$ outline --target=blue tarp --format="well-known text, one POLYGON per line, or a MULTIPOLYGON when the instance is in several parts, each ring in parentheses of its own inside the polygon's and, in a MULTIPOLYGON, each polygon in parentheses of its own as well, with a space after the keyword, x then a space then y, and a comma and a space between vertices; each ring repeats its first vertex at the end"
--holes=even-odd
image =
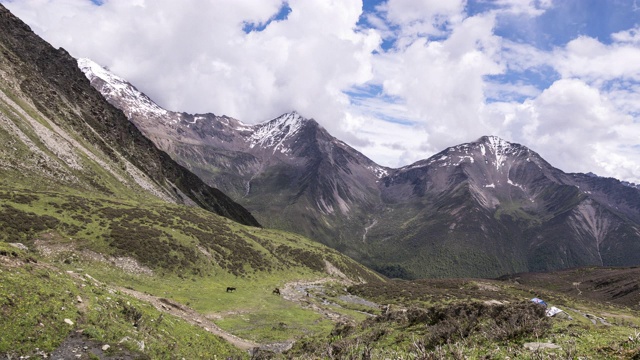
POLYGON ((533 298, 532 300, 531 298, 531 301, 537 304, 539 304, 545 307, 545 308, 547 307, 547 303, 541 299, 537 298, 533 298))

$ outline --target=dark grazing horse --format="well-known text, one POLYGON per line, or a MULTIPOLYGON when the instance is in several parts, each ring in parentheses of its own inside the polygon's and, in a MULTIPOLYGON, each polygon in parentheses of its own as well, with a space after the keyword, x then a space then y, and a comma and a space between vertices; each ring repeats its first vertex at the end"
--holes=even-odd
POLYGON ((226 292, 232 292, 236 290, 236 288, 234 287, 227 287, 226 290, 226 292))
POLYGON ((278 295, 282 294, 280 293, 280 289, 279 288, 275 288, 272 293, 278 295))

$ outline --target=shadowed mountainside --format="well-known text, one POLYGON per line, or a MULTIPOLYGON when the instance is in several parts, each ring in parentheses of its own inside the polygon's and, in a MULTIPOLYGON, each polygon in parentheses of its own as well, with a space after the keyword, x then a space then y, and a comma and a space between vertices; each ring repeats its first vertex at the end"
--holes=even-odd
POLYGON ((199 178, 175 162, 165 153, 161 151, 127 120, 123 113, 106 102, 100 94, 93 89, 76 65, 76 61, 63 49, 56 50, 33 33, 29 27, 13 16, 4 7, 0 7, 0 44, 2 52, 2 76, 4 137, 19 137, 17 144, 33 152, 40 159, 32 166, 19 158, 25 154, 12 153, 3 158, 3 171, 24 176, 29 173, 36 178, 41 177, 57 186, 81 187, 105 193, 110 193, 109 186, 103 185, 104 180, 97 179, 96 173, 105 170, 119 182, 123 182, 135 191, 145 188, 168 200, 181 203, 197 205, 242 223, 257 226, 257 222, 246 209, 235 203, 220 191, 204 184, 199 178), (103 168, 97 171, 94 166, 103 168))

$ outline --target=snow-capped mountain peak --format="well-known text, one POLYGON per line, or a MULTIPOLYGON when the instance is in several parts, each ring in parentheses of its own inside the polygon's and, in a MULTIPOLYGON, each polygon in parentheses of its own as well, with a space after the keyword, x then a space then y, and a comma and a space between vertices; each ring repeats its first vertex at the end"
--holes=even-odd
POLYGON ((527 148, 504 140, 499 137, 491 135, 492 136, 484 136, 476 141, 479 145, 481 153, 486 158, 491 153, 495 158, 495 166, 498 171, 509 157, 517 156, 524 151, 528 151, 527 148))
POLYGON ((86 58, 79 58, 77 61, 80 69, 84 72, 86 77, 98 77, 102 79, 115 87, 119 87, 124 88, 128 83, 123 79, 110 72, 105 68, 96 63, 90 59, 86 58))
POLYGON ((488 145, 492 149, 494 153, 503 153, 508 150, 512 148, 512 144, 506 141, 499 137, 492 135, 488 136, 484 136, 478 140, 481 142, 488 145))
POLYGON ((527 161, 538 162, 537 155, 524 146, 506 141, 496 136, 483 136, 476 141, 450 147, 436 154, 425 160, 421 160, 413 164, 400 168, 401 172, 428 166, 445 167, 457 167, 465 164, 470 165, 475 164, 484 164, 493 168, 500 173, 509 170, 504 168, 506 164, 518 157, 522 157, 527 161))
MULTIPOLYGON (((621 266, 620 259, 638 260, 629 255, 640 237, 638 232, 640 193, 611 179, 594 178, 579 174, 570 176, 554 168, 535 152, 522 145, 506 141, 496 136, 484 136, 474 141, 450 147, 430 157, 399 169, 381 167, 334 137, 312 120, 292 111, 258 125, 250 125, 231 118, 205 114, 170 113, 167 119, 176 119, 176 123, 139 112, 129 106, 143 97, 130 96, 125 99, 111 99, 142 129, 166 151, 212 183, 252 206, 251 210, 269 225, 299 232, 356 254, 369 254, 385 261, 402 246, 417 255, 397 264, 420 276, 450 275, 449 271, 427 273, 412 262, 424 260, 424 254, 433 254, 434 240, 453 244, 452 257, 439 264, 448 265, 459 259, 473 263, 477 254, 486 259, 504 259, 505 249, 518 258, 512 263, 490 262, 491 266, 483 269, 473 268, 458 273, 465 276, 497 276, 503 273, 598 263, 621 266), (598 251, 610 245, 617 250, 609 255, 598 251), (566 258, 567 253, 584 254, 584 258, 566 258), (395 231, 401 221, 404 231, 395 231)), ((84 63, 84 67, 106 79, 95 77, 91 84, 100 91, 118 95, 118 85, 128 85, 101 68, 84 63)))
MULTIPOLYGON (((163 116, 169 112, 162 108, 155 103, 147 96, 138 90, 127 81, 110 72, 110 71, 91 60, 86 58, 78 59, 78 65, 88 79, 93 82, 97 79, 103 81, 99 90, 107 99, 111 97, 127 103, 127 108, 137 113, 146 115, 163 116)), ((130 119, 131 114, 127 114, 130 119)))
POLYGON ((250 147, 252 148, 256 146, 267 148, 273 148, 273 151, 288 152, 284 144, 286 140, 296 134, 303 126, 309 120, 294 111, 294 112, 284 114, 268 122, 260 124, 254 126, 254 131, 250 138, 250 147))

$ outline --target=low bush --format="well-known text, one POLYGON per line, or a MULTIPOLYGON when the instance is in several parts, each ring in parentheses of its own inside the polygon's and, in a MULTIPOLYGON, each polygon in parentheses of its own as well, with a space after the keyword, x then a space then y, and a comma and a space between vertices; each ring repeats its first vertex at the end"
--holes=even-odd
POLYGON ((56 228, 60 224, 59 220, 51 216, 45 215, 38 215, 34 213, 20 210, 8 205, 2 205, 0 208, 0 228, 2 228, 0 235, 0 239, 7 242, 24 242, 32 237, 36 234, 43 231, 56 228))

